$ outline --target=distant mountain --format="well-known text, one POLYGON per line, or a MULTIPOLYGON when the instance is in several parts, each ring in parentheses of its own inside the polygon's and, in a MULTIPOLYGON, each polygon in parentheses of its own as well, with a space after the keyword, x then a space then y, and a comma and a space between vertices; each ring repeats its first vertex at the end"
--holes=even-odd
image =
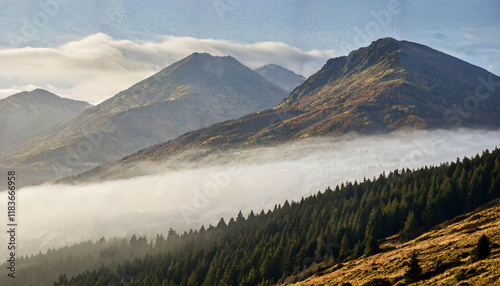
POLYGON ((190 130, 198 129, 220 121, 238 117, 248 113, 273 107, 287 95, 286 91, 268 81, 232 57, 214 57, 208 54, 194 53, 109 99, 66 122, 17 147, 0 154, 0 160, 3 165, 36 166, 47 168, 57 168, 58 172, 70 174, 77 173, 102 163, 118 159, 139 149, 171 139, 190 130))
POLYGON ((370 46, 351 52, 349 55, 328 60, 322 69, 308 79, 273 109, 250 114, 240 118, 220 123, 182 135, 174 140, 146 148, 121 160, 91 170, 76 177, 76 182, 96 180, 131 175, 122 173, 123 169, 145 160, 158 160, 189 149, 213 149, 236 148, 267 144, 271 144, 315 136, 335 135, 351 132, 365 134, 384 133, 403 128, 422 129, 464 127, 477 128, 500 128, 500 90, 491 85, 498 85, 500 78, 483 69, 420 44, 386 38, 374 41, 370 46))
POLYGON ((62 98, 54 94, 42 89, 36 89, 30 92, 26 91, 12 95, 6 98, 0 100, 0 130, 1 135, 0 140, 0 151, 6 150, 33 138, 57 124, 72 118, 91 106, 90 104, 86 102, 62 98))
POLYGON ((254 70, 265 78, 289 92, 293 91, 293 89, 303 83, 306 79, 304 76, 296 74, 296 73, 281 66, 273 64, 270 64, 263 66, 254 70))

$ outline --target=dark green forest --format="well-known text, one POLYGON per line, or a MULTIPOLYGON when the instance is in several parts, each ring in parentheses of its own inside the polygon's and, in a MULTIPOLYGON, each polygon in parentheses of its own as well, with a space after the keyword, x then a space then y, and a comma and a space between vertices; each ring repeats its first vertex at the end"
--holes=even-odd
POLYGON ((279 282, 293 282, 304 277, 303 273, 318 270, 318 264, 330 266, 343 261, 379 252, 378 240, 397 233, 401 241, 409 240, 438 224, 461 214, 471 211, 487 202, 500 196, 500 148, 491 152, 487 150, 481 155, 435 166, 423 167, 417 170, 396 170, 372 179, 365 179, 361 182, 347 182, 296 202, 286 202, 269 211, 253 212, 245 216, 241 213, 227 222, 223 219, 215 226, 178 234, 172 228, 165 237, 158 235, 154 241, 149 241, 144 237, 133 236, 130 240, 116 239, 109 241, 88 242, 21 259, 18 265, 24 265, 18 274, 20 285, 259 285, 267 285, 279 282))

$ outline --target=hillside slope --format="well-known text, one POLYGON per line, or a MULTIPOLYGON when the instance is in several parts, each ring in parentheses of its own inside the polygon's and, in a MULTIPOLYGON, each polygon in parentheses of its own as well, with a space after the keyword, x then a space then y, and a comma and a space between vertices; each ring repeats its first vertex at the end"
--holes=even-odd
MULTIPOLYGON (((441 224, 434 229, 406 243, 398 243, 395 236, 381 241, 382 253, 335 265, 324 270, 301 282, 286 285, 339 285, 344 282, 350 282, 353 286, 362 285, 376 279, 385 279, 391 285, 436 285, 471 285, 500 285, 500 275, 498 271, 500 264, 500 201, 497 200, 471 213, 465 214, 441 224), (408 261, 409 254, 415 250, 418 254, 423 274, 422 280, 411 283, 404 283, 403 275, 409 267, 404 264, 408 261), (491 255, 487 259, 471 262, 471 254, 479 238, 483 234, 487 236, 493 246, 491 255), (459 275, 461 271, 464 275, 460 280, 459 275)), ((298 276, 307 275, 305 271, 298 276)))

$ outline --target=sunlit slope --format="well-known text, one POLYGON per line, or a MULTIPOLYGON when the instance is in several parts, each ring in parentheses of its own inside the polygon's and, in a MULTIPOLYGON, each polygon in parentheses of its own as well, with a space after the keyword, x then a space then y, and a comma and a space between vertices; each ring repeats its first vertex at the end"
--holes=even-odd
MULTIPOLYGON (((382 253, 338 264, 325 270, 324 265, 320 265, 321 271, 314 274, 310 278, 292 285, 340 285, 348 281, 352 285, 406 285, 500 285, 500 276, 498 269, 500 262, 500 208, 498 199, 488 205, 497 204, 493 207, 489 207, 485 210, 479 209, 475 212, 459 216, 438 226, 417 238, 406 243, 398 243, 397 237, 391 237, 381 241, 382 253), (418 281, 411 283, 405 282, 404 275, 408 268, 409 254, 416 250, 422 271, 422 276, 418 281), (481 235, 486 235, 493 246, 489 257, 475 262, 471 260, 472 253, 481 235), (375 279, 384 280, 386 284, 368 284, 375 279)), ((307 275, 305 271, 297 276, 303 277, 307 275)), ((292 276, 290 280, 297 279, 292 276)))
POLYGON ((236 148, 283 142, 314 136, 336 135, 351 132, 357 132, 362 134, 385 133, 400 129, 427 129, 465 127, 474 128, 498 128, 500 124, 500 91, 492 85, 500 85, 500 78, 485 70, 443 53, 422 45, 405 41, 398 41, 391 38, 384 38, 374 42, 368 47, 351 52, 348 56, 331 59, 315 74, 298 87, 275 108, 250 114, 240 118, 215 124, 208 127, 184 134, 174 140, 152 146, 111 164, 102 166, 85 174, 87 178, 106 171, 111 167, 144 160, 158 160, 187 149, 213 148, 217 149, 236 148))

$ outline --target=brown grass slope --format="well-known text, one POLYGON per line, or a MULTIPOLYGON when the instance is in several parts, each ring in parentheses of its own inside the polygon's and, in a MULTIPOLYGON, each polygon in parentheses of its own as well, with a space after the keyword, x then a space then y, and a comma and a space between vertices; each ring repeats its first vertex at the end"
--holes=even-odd
POLYGON ((339 264, 322 271, 303 281, 292 285, 340 285, 345 282, 349 282, 354 286, 363 285, 375 279, 383 279, 390 285, 500 285, 500 207, 498 199, 487 206, 480 208, 474 212, 459 216, 454 219, 439 225, 432 230, 411 241, 402 244, 397 242, 397 237, 390 237, 380 242, 382 253, 339 264), (403 276, 406 271, 409 254, 414 250, 418 253, 418 257, 423 274, 422 280, 413 283, 405 282, 403 276), (491 255, 485 259, 475 262, 471 261, 471 254, 479 238, 483 234, 487 236, 491 243, 491 255))

